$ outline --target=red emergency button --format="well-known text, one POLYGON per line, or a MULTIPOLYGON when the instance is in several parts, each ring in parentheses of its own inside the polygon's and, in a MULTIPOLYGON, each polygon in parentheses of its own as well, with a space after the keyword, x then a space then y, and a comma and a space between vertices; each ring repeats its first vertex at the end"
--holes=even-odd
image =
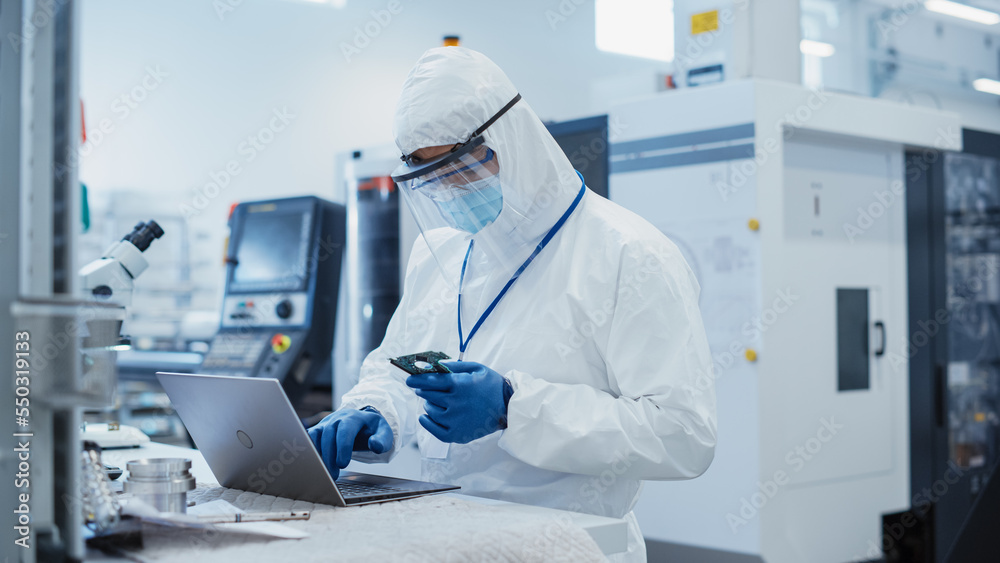
POLYGON ((285 352, 289 349, 291 342, 290 338, 286 335, 277 332, 271 339, 271 346, 273 351, 277 354, 281 354, 285 352))

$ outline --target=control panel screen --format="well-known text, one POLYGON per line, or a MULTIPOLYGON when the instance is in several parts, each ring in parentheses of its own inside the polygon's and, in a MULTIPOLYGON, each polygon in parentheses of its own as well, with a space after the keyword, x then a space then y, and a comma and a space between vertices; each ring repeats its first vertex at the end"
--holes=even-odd
POLYGON ((306 267, 311 229, 309 213, 272 211, 250 212, 245 215, 236 250, 236 265, 233 271, 230 291, 293 291, 302 288, 306 278, 306 267))

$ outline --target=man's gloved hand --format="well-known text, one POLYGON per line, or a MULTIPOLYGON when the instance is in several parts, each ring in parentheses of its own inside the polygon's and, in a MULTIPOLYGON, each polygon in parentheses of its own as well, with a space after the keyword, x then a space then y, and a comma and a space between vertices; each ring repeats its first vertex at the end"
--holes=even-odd
POLYGON ((338 479, 340 470, 346 467, 351 460, 353 451, 370 451, 377 454, 384 453, 392 448, 394 438, 391 427, 378 411, 369 407, 365 410, 347 409, 339 410, 329 415, 308 430, 308 434, 334 480, 338 479))
POLYGON ((425 414, 419 417, 420 424, 438 439, 445 442, 466 443, 490 434, 506 426, 507 404, 512 393, 510 385, 500 374, 481 364, 473 362, 450 361, 442 363, 453 373, 434 373, 414 375, 407 378, 406 384, 415 390, 416 394, 425 400, 425 414))

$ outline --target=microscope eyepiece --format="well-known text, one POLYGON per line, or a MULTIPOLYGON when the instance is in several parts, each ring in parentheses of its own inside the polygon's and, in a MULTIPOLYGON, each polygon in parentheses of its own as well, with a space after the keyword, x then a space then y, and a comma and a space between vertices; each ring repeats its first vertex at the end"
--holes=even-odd
POLYGON ((145 251, 149 246, 153 240, 163 237, 164 231, 155 221, 151 220, 146 223, 141 222, 137 223, 132 232, 125 236, 122 240, 130 242, 141 251, 145 251))

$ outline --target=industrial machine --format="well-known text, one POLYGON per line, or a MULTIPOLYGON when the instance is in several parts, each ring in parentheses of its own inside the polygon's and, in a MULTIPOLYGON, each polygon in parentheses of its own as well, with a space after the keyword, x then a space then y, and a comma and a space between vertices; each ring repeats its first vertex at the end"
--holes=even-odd
POLYGON ((909 356, 899 350, 907 335, 907 255, 904 150, 957 150, 962 146, 957 115, 760 80, 743 80, 667 93, 614 106, 608 116, 620 131, 611 145, 610 198, 651 221, 674 241, 701 282, 700 304, 714 360, 712 369, 702 377, 716 385, 719 435, 715 461, 701 478, 683 482, 648 482, 636 509, 652 559, 839 563, 882 557, 882 515, 910 507, 910 458, 908 394, 909 356))
POLYGON ((294 406, 304 395, 322 370, 330 370, 345 231, 345 208, 312 196, 241 203, 234 208, 230 220, 230 237, 226 259, 228 265, 220 327, 199 370, 205 374, 276 378, 280 381, 294 406))
MULTIPOLYGON (((963 533, 962 528, 995 526, 997 500, 984 498, 990 476, 1000 460, 1000 135, 963 129, 963 152, 915 151, 907 152, 907 190, 910 339, 897 345, 897 353, 910 357, 910 402, 911 479, 910 502, 904 511, 885 515, 885 548, 894 560, 942 563, 946 561, 972 561, 968 554, 948 557, 961 536, 966 546, 992 541, 992 532, 978 538, 963 533), (969 517, 975 503, 982 498, 979 519, 992 507, 993 523, 972 521, 969 517)), ((991 482, 994 492, 1000 484, 991 482)))
POLYGON ((588 188, 604 198, 608 197, 609 159, 609 126, 607 114, 559 122, 546 123, 547 128, 569 159, 574 168, 582 175, 588 188))

